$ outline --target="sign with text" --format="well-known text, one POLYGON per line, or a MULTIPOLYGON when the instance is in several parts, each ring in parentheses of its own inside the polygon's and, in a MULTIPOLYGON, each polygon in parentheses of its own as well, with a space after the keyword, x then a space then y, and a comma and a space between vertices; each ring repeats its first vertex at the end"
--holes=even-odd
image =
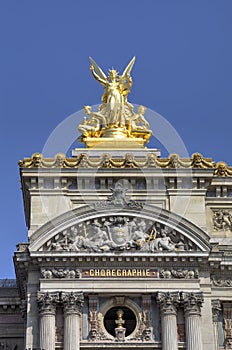
POLYGON ((134 268, 130 269, 123 269, 119 268, 111 269, 96 269, 92 268, 94 269, 87 269, 82 271, 82 277, 85 278, 114 278, 118 277, 127 278, 136 278, 140 277, 147 278, 158 278, 158 271, 153 269, 138 269, 134 268))

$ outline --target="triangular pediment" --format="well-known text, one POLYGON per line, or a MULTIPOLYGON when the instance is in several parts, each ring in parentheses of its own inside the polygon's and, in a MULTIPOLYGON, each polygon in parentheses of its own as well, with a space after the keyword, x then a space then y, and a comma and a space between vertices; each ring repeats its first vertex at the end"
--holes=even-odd
POLYGON ((156 207, 147 205, 143 207, 127 206, 109 207, 97 209, 93 207, 86 205, 63 214, 44 225, 31 236, 30 251, 41 251, 70 252, 78 254, 83 253, 116 253, 129 252, 157 254, 161 252, 166 253, 207 252, 210 250, 209 237, 207 233, 189 221, 181 217, 166 210, 156 207))

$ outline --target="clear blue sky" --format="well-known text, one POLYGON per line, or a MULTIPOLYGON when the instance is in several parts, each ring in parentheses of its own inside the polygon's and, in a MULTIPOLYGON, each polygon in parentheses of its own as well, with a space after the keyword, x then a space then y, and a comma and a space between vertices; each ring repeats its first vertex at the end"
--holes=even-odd
POLYGON ((30 0, 0 1, 0 70, 1 158, 1 195, 0 278, 14 278, 12 258, 16 243, 27 241, 27 231, 24 219, 17 161, 42 150, 46 141, 53 129, 69 115, 81 109, 83 105, 100 103, 102 89, 90 75, 88 56, 92 56, 106 71, 113 66, 121 72, 125 65, 134 54, 137 58, 133 71, 134 85, 129 100, 137 104, 143 104, 161 114, 175 127, 185 144, 190 154, 197 151, 218 161, 223 160, 232 165, 231 145, 232 115, 232 0, 180 0, 112 1, 30 0))

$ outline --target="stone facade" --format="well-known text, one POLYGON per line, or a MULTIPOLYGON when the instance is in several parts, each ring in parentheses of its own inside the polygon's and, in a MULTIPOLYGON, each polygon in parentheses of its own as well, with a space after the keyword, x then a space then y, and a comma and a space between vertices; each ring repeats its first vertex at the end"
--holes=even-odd
POLYGON ((18 244, 14 259, 16 271, 17 287, 15 281, 2 281, 0 301, 1 308, 0 347, 4 349, 30 349, 39 348, 47 350, 62 349, 66 350, 89 349, 100 347, 150 349, 176 350, 180 349, 193 350, 232 349, 232 257, 231 253, 232 241, 232 178, 228 170, 222 174, 218 172, 219 165, 215 164, 211 159, 193 155, 190 159, 181 159, 172 155, 167 159, 159 158, 157 151, 145 149, 131 153, 119 151, 116 158, 115 151, 107 151, 107 157, 94 150, 84 156, 76 149, 73 158, 56 157, 52 159, 45 159, 37 154, 20 162, 20 170, 29 242, 18 244), (80 167, 80 159, 85 160, 80 167))

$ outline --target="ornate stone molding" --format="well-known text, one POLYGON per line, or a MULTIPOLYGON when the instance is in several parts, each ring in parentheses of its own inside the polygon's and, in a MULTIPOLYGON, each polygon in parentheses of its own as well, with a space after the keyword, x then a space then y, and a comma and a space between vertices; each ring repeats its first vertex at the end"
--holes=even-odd
POLYGON ((185 314, 194 315, 194 314, 199 315, 201 314, 201 309, 203 301, 204 301, 203 294, 202 292, 182 292, 181 295, 181 302, 184 307, 185 314))
POLYGON ((219 299, 216 299, 211 301, 212 309, 212 314, 213 322, 215 323, 219 322, 218 321, 219 312, 220 312, 222 308, 221 307, 221 303, 219 299))
MULTIPOLYGON (((115 340, 114 336, 113 336, 106 331, 104 324, 104 317, 108 310, 109 310, 113 307, 117 306, 119 308, 123 306, 127 307, 132 310, 136 317, 137 321, 135 329, 127 338, 126 336, 126 341, 134 341, 132 342, 145 341, 143 342, 149 341, 148 336, 150 340, 152 336, 151 333, 151 328, 146 327, 145 320, 143 313, 139 305, 129 298, 124 296, 116 296, 107 300, 100 308, 98 315, 98 323, 97 334, 98 340, 109 341, 115 340)), ((150 302, 146 300, 145 303, 150 302)))
POLYGON ((81 315, 82 306, 84 301, 84 297, 82 292, 69 292, 71 293, 65 292, 61 292, 61 294, 60 298, 62 303, 64 307, 64 312, 66 315, 69 314, 76 314, 81 315))
POLYGON ((191 270, 185 269, 176 269, 178 270, 172 269, 168 270, 162 269, 159 273, 159 277, 162 279, 170 279, 174 278, 179 279, 195 279, 199 278, 199 273, 198 269, 191 270))
POLYGON ((142 296, 142 316, 143 326, 144 328, 142 332, 142 340, 146 342, 151 341, 152 341, 152 328, 151 309, 151 295, 147 294, 143 295, 142 296))
POLYGON ((215 175, 220 176, 232 176, 232 169, 228 167, 226 163, 222 162, 219 162, 215 165, 211 158, 205 158, 199 153, 195 153, 189 158, 180 158, 178 154, 170 154, 168 158, 158 158, 155 153, 150 153, 145 157, 141 157, 137 160, 132 153, 125 154, 125 156, 120 158, 117 157, 116 159, 109 154, 104 154, 97 159, 90 156, 85 153, 81 153, 75 158, 67 158, 64 154, 60 153, 53 158, 44 158, 42 154, 38 153, 34 153, 31 158, 24 158, 23 162, 20 159, 19 164, 20 168, 121 168, 119 169, 128 168, 168 168, 166 169, 175 168, 196 168, 200 169, 215 168, 215 175))
POLYGON ((60 268, 55 268, 51 269, 41 269, 41 278, 48 279, 56 278, 63 279, 65 278, 70 279, 77 279, 81 277, 81 273, 80 270, 76 269, 60 268))
POLYGON ((23 319, 25 320, 27 316, 27 302, 24 298, 24 300, 21 300, 20 308, 21 314, 23 319))
POLYGON ((216 164, 216 168, 214 174, 216 176, 221 176, 223 177, 232 176, 232 168, 228 166, 225 162, 221 161, 216 164))
POLYGON ((38 304, 39 308, 39 311, 41 315, 55 315, 56 309, 56 307, 59 302, 59 292, 38 292, 37 297, 38 304))
POLYGON ((213 285, 217 287, 232 287, 232 279, 230 278, 218 278, 214 276, 211 279, 213 285))
POLYGON ((157 303, 160 305, 161 313, 165 315, 169 315, 174 314, 176 315, 176 309, 180 302, 180 294, 177 292, 158 292, 157 295, 157 303))
POLYGON ((99 305, 98 296, 96 295, 89 295, 89 322, 90 326, 89 339, 92 341, 97 341, 99 338, 98 319, 98 309, 99 305))

